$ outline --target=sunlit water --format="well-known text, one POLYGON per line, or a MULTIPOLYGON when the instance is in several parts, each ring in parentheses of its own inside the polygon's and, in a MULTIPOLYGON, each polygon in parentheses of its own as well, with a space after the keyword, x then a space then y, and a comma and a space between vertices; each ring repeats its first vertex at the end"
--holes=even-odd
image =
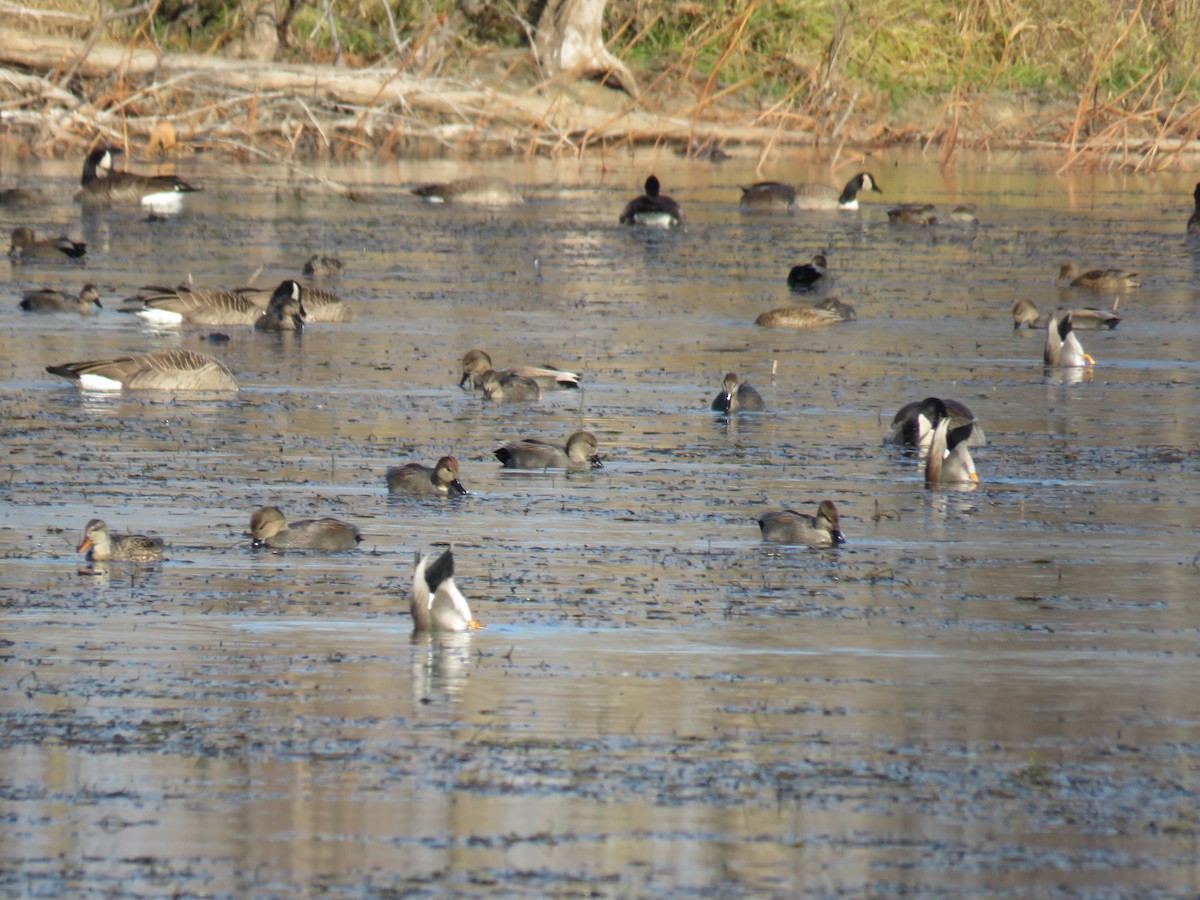
POLYGON ((1183 239, 1194 176, 1041 175, 1041 160, 983 158, 945 175, 920 158, 883 156, 866 163, 883 187, 857 214, 742 215, 736 186, 768 177, 841 183, 857 170, 736 160, 720 165, 621 155, 579 163, 439 164, 329 171, 370 195, 357 205, 289 185, 285 173, 198 161, 187 173, 208 186, 180 217, 150 221, 130 210, 80 219, 70 164, 21 173, 52 188, 54 208, 2 218, 89 242, 87 266, 3 266, 0 341, 4 449, 0 512, 0 887, 9 894, 230 896, 515 894, 864 896, 1195 895, 1200 790, 1197 675, 1198 325, 1200 249, 1183 239), (142 284, 274 285, 316 251, 341 255, 351 271, 330 283, 360 314, 353 325, 313 325, 298 338, 229 327, 225 346, 200 341, 213 328, 153 329, 113 308, 142 284), (1144 287, 1121 298, 1119 329, 1081 334, 1098 365, 1080 384, 1042 371, 1042 333, 1013 332, 1009 309, 1022 296, 1044 308, 1112 302, 1052 286, 1065 260, 1140 271, 1144 287), (44 365, 175 346, 219 354, 243 384, 237 397, 81 396, 44 365), (975 492, 926 491, 919 462, 879 446, 895 409, 930 394, 967 402, 988 431, 975 492), (414 551, 453 541, 460 585, 489 629, 458 641, 411 641, 406 603, 414 551), (458 359, 477 346, 502 365, 549 362, 583 373, 584 391, 549 394, 537 405, 495 406, 457 389, 458 359), (760 329, 757 314, 790 303, 786 271, 823 250, 859 321, 818 332, 760 329), (361 552, 330 555, 252 553, 243 534, 253 508, 350 519, 367 535, 361 552), (491 454, 501 441, 532 435, 560 442, 581 427, 599 436, 606 466, 594 475, 503 473, 491 454), (520 182, 532 201, 520 210, 431 209, 405 195, 403 184, 488 170, 520 182), (167 564, 90 573, 73 549, 90 517, 169 540, 167 564), (848 543, 837 552, 761 545, 755 519, 769 507, 813 509, 824 497, 837 502, 848 543), (388 498, 385 468, 454 453, 471 496, 452 503, 388 498), (689 218, 684 231, 654 235, 616 226, 618 212, 653 168, 689 218), (32 316, 15 309, 22 290, 44 284, 76 290, 87 279, 100 285, 101 316, 32 316), (883 210, 907 201, 976 204, 979 227, 892 228, 883 210), (760 387, 770 411, 727 421, 707 409, 728 369, 760 387))

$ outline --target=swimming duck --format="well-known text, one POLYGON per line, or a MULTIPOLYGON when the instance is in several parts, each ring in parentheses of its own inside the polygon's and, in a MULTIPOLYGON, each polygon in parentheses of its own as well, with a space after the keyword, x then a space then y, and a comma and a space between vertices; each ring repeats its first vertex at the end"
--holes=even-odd
MULTIPOLYGON (((1088 307, 1070 310, 1074 329, 1114 329, 1123 320, 1114 310, 1103 310, 1088 307)), ((1030 328, 1043 328, 1048 324, 1051 314, 1039 314, 1035 306, 1031 301, 1023 299, 1014 303, 1013 312, 1014 330, 1026 326, 1030 328)))
POLYGON ((625 207, 619 219, 620 224, 633 224, 647 226, 669 228, 683 223, 683 217, 679 205, 670 197, 660 193, 661 189, 660 183, 656 176, 650 175, 644 183, 644 194, 630 201, 625 207))
POLYGON ((112 561, 145 563, 164 560, 163 541, 159 538, 154 538, 141 535, 111 535, 104 520, 92 519, 87 524, 81 541, 77 548, 77 552, 85 552, 87 561, 102 562, 112 561))
MULTIPOLYGON (((502 370, 495 370, 500 377, 515 375, 531 379, 538 383, 541 387, 549 390, 578 388, 580 375, 548 366, 539 367, 526 365, 502 370)), ((462 376, 459 383, 460 388, 473 387, 477 389, 482 388, 485 374, 493 369, 492 359, 484 350, 474 349, 467 352, 462 359, 462 376)))
POLYGON ((1096 291, 1117 291, 1140 287, 1135 273, 1120 269, 1094 269, 1080 274, 1074 263, 1066 263, 1061 266, 1059 275, 1055 281, 1056 285, 1062 286, 1065 281, 1071 287, 1079 287, 1096 291))
POLYGON ((82 315, 91 315, 95 309, 102 308, 96 285, 89 283, 84 285, 76 297, 68 293, 47 288, 25 292, 19 306, 22 310, 43 313, 75 311, 82 315))
POLYGON ((938 224, 938 220, 935 214, 935 207, 931 204, 910 204, 887 210, 888 219, 890 224, 929 226, 938 224))
POLYGON ((78 259, 86 255, 86 244, 74 241, 64 236, 52 239, 36 240, 34 231, 30 227, 20 226, 12 230, 9 255, 12 260, 18 262, 33 260, 64 261, 70 259, 78 259))
POLYGON ((412 189, 411 194, 421 197, 434 204, 488 205, 493 206, 524 204, 524 197, 505 179, 489 176, 476 176, 443 183, 426 184, 412 189))
POLYGON ((843 544, 845 539, 840 527, 838 510, 832 501, 822 500, 815 515, 808 515, 788 509, 768 511, 758 519, 763 540, 780 543, 806 544, 812 547, 828 547, 843 544))
POLYGON ((47 198, 45 194, 38 190, 22 188, 9 188, 0 190, 0 207, 30 206, 47 202, 47 198))
POLYGON ((790 290, 797 293, 809 293, 818 291, 829 286, 833 278, 828 273, 828 263, 826 257, 822 254, 815 254, 810 263, 795 266, 790 271, 787 278, 787 283, 790 290))
POLYGON ((940 420, 933 431, 925 467, 925 481, 927 488, 944 484, 977 483, 979 479, 969 449, 969 440, 974 427, 972 422, 952 429, 951 421, 948 417, 940 420))
POLYGON ((232 373, 215 358, 183 349, 173 349, 137 356, 62 364, 45 367, 49 373, 72 380, 80 389, 96 391, 139 390, 238 392, 238 385, 232 373))
POLYGON ((863 191, 882 192, 874 178, 868 172, 860 172, 848 181, 841 190, 823 184, 803 183, 795 186, 778 182, 761 182, 742 188, 741 207, 754 210, 843 210, 850 211, 859 209, 858 194, 863 191))
POLYGON ((894 444, 910 448, 929 449, 935 427, 944 419, 949 419, 951 430, 969 424, 973 425, 967 440, 967 446, 986 446, 987 440, 984 431, 978 424, 972 411, 961 402, 951 399, 928 397, 923 400, 907 403, 896 413, 883 440, 884 444, 894 444))
POLYGON ((81 178, 81 189, 76 195, 75 200, 88 207, 106 206, 115 203, 138 203, 145 204, 160 212, 176 211, 181 207, 183 195, 203 190, 173 175, 159 175, 149 176, 113 169, 114 156, 124 151, 115 147, 98 147, 90 152, 84 162, 81 178))
POLYGON ((355 321, 356 314, 353 308, 338 295, 326 289, 307 286, 302 287, 293 281, 285 281, 272 292, 265 289, 239 288, 236 292, 261 309, 266 309, 269 305, 271 297, 285 284, 294 285, 301 293, 300 299, 304 308, 304 320, 306 324, 319 323, 347 323, 355 321))
POLYGON ((1187 233, 1190 235, 1200 234, 1200 183, 1197 183, 1193 195, 1195 207, 1193 212, 1187 222, 1187 233))
POLYGON ((787 328, 815 328, 835 325, 848 321, 855 321, 857 317, 854 308, 833 297, 829 297, 814 306, 785 307, 762 313, 755 319, 755 324, 764 327, 787 328))
POLYGON ((253 548, 265 547, 273 549, 301 549, 335 551, 355 548, 362 538, 358 528, 338 519, 327 517, 287 522, 279 507, 270 506, 260 508, 251 515, 250 530, 253 548))
POLYGON ((133 313, 148 322, 158 325, 172 325, 187 324, 217 326, 240 325, 255 325, 264 313, 243 291, 216 290, 195 290, 184 285, 174 289, 153 287, 131 298, 118 310, 122 312, 133 313))
POLYGON ((284 280, 274 291, 265 312, 255 321, 254 326, 257 331, 301 331, 305 322, 307 309, 301 298, 302 292, 306 297, 308 292, 303 292, 299 284, 291 280, 284 280))
POLYGON ((537 381, 532 378, 517 374, 503 374, 490 370, 482 375, 482 387, 484 398, 494 403, 535 401, 542 400, 542 391, 537 381))
POLYGON ((312 254, 301 269, 306 277, 316 278, 336 276, 344 274, 346 268, 342 260, 337 257, 318 254, 312 254))
POLYGON ((1094 359, 1085 352, 1074 331, 1072 312, 1051 315, 1047 325, 1047 335, 1044 350, 1044 364, 1048 366, 1075 367, 1094 364, 1094 359))
POLYGON ((389 493, 403 493, 427 496, 457 496, 469 493, 458 480, 459 466, 458 461, 452 456, 443 456, 432 468, 415 462, 389 468, 386 474, 386 481, 389 493))
POLYGON ((580 431, 569 436, 564 449, 538 439, 530 438, 508 443, 494 451, 495 456, 506 468, 519 469, 533 469, 562 468, 574 470, 602 468, 602 457, 597 453, 598 443, 592 432, 580 431))
POLYGON ((413 579, 413 596, 410 609, 415 632, 459 632, 476 630, 485 627, 474 618, 467 601, 453 581, 454 565, 452 550, 448 549, 432 563, 432 555, 424 556, 418 554, 413 579))
POLYGON ((760 393, 748 383, 741 382, 736 373, 730 372, 724 376, 722 391, 712 400, 711 410, 727 414, 742 412, 758 412, 767 410, 760 393))

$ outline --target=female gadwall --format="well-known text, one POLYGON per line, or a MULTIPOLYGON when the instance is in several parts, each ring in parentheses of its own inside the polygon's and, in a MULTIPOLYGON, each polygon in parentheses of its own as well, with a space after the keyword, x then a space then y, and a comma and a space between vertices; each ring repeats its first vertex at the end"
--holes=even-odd
POLYGON ((475 630, 485 627, 473 617, 468 602, 453 581, 454 565, 452 550, 448 549, 432 563, 432 555, 424 556, 418 554, 413 579, 413 596, 410 609, 415 632, 459 632, 475 630))
POLYGON ((759 412, 767 410, 760 393, 748 383, 741 382, 736 373, 730 372, 724 376, 722 390, 713 400, 711 404, 711 410, 727 414, 731 414, 739 412, 759 412))
POLYGON ((969 449, 969 440, 974 427, 973 422, 956 428, 951 428, 951 421, 949 417, 940 420, 934 430, 925 463, 925 481, 927 488, 943 484, 977 483, 979 479, 969 449))
POLYGON ((602 457, 597 453, 598 441, 592 433, 580 430, 568 438, 564 449, 538 439, 530 438, 508 443, 493 452, 505 468, 526 469, 565 468, 575 470, 602 468, 602 457))
POLYGON ((1074 263, 1063 263, 1059 275, 1055 281, 1055 285, 1084 288, 1095 291, 1118 291, 1140 287, 1135 273, 1120 269, 1093 269, 1080 274, 1074 263))
POLYGON ((929 449, 935 427, 944 419, 949 419, 951 430, 969 424, 974 424, 968 439, 968 446, 986 446, 987 442, 985 433, 975 420, 975 416, 966 405, 956 400, 928 397, 923 400, 907 403, 896 413, 883 440, 884 444, 894 444, 909 448, 929 449))
POLYGON ((683 223, 683 217, 680 207, 671 197, 661 194, 661 184, 655 175, 649 175, 644 184, 644 193, 628 202, 621 214, 619 220, 620 224, 670 228, 683 223))
POLYGON ((137 356, 62 364, 45 367, 49 373, 72 380, 82 389, 95 391, 140 390, 238 392, 238 385, 232 373, 220 362, 212 357, 181 349, 174 349, 137 356))
POLYGON ((103 562, 112 561, 146 563, 163 561, 163 540, 142 535, 111 535, 104 520, 92 519, 87 524, 81 541, 77 548, 77 552, 85 552, 88 561, 103 562))
POLYGON ((814 547, 827 547, 842 544, 846 541, 840 529, 839 515, 835 504, 828 500, 822 500, 815 515, 808 515, 788 509, 768 511, 759 518, 762 539, 779 543, 804 544, 814 547))
MULTIPOLYGON (((1070 310, 1073 326, 1076 330, 1083 329, 1113 329, 1123 320, 1116 312, 1115 304, 1113 310, 1104 310, 1093 308, 1081 308, 1070 310)), ((1024 326, 1031 328, 1045 328, 1052 314, 1039 314, 1037 308, 1031 301, 1023 299, 1015 302, 1013 308, 1014 331, 1024 326)))
MULTIPOLYGON (((534 380, 538 385, 547 390, 574 389, 579 387, 580 375, 548 366, 534 366, 524 365, 501 370, 495 370, 497 375, 501 377, 515 375, 534 380)), ((494 368, 490 357, 487 352, 479 349, 472 349, 463 356, 461 365, 462 375, 459 384, 460 388, 472 387, 479 389, 483 387, 484 376, 494 368)))
POLYGON ((340 520, 328 517, 287 522, 281 510, 276 506, 261 507, 251 515, 250 532, 253 539, 252 546, 256 548, 325 550, 330 551, 353 549, 362 539, 358 528, 340 520))
POLYGON ((853 307, 833 297, 829 297, 812 306, 784 307, 762 313, 755 319, 755 324, 763 327, 784 328, 817 328, 826 327, 857 319, 856 313, 853 307))
POLYGON ((1195 209, 1187 221, 1187 234, 1194 235, 1200 234, 1200 183, 1197 183, 1193 194, 1195 209))
POLYGON ((319 278, 343 275, 347 269, 344 263, 339 257, 319 254, 312 254, 301 269, 304 275, 311 278, 319 278))
POLYGON ((25 292, 19 306, 22 310, 41 313, 76 312, 82 315, 91 315, 95 309, 102 308, 96 285, 89 283, 84 285, 77 296, 68 293, 47 288, 25 292))
POLYGON ((409 463, 388 469, 385 477, 389 493, 403 493, 426 496, 451 496, 464 495, 468 493, 458 480, 459 466, 458 462, 453 456, 443 456, 432 468, 418 463, 409 463))
POLYGON ((931 204, 909 204, 887 210, 889 224, 928 226, 938 224, 938 219, 935 213, 935 207, 931 204))
POLYGON ((63 261, 82 258, 86 253, 86 244, 74 241, 64 236, 52 239, 36 240, 35 233, 31 228, 22 226, 12 229, 9 256, 13 261, 18 262, 34 260, 45 261, 63 261))
POLYGON ((146 176, 113 169, 114 156, 123 152, 120 148, 99 147, 90 152, 84 162, 81 178, 81 189, 75 196, 76 201, 90 207, 108 206, 114 203, 141 203, 161 212, 177 211, 181 207, 183 195, 203 190, 173 175, 146 176))
POLYGON ((1095 360, 1085 352, 1074 331, 1072 312, 1065 313, 1052 315, 1047 325, 1047 334, 1044 349, 1044 364, 1048 366, 1067 367, 1077 367, 1094 364, 1095 360))
POLYGON ((810 293, 820 291, 829 287, 832 282, 832 277, 828 272, 828 263, 826 257, 822 254, 816 254, 812 259, 810 263, 794 266, 790 271, 787 278, 787 283, 790 290, 797 293, 810 293))
POLYGON ((271 300, 285 285, 294 286, 294 290, 299 291, 304 311, 304 320, 305 324, 320 323, 348 323, 356 320, 355 310, 339 296, 331 291, 325 289, 306 286, 302 287, 294 281, 284 281, 272 291, 265 289, 239 288, 236 292, 261 309, 268 309, 271 300))
POLYGON ((281 283, 274 291, 266 309, 254 323, 255 329, 261 331, 300 331, 307 320, 307 306, 301 301, 302 289, 298 283, 290 279, 281 283))
POLYGON ((849 180, 841 190, 823 184, 803 183, 795 186, 778 182, 761 182, 742 188, 741 207, 753 210, 843 210, 850 211, 859 209, 858 194, 863 191, 882 192, 874 178, 868 172, 861 172, 849 180))
POLYGON ((412 189, 411 193, 435 204, 491 205, 492 206, 524 204, 524 197, 505 179, 489 176, 477 176, 441 183, 426 184, 412 189))

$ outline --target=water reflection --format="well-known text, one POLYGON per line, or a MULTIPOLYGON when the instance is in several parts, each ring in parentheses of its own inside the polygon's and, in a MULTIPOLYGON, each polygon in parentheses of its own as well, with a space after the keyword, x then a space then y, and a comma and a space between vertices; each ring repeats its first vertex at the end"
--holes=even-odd
POLYGON ((447 633, 443 634, 413 633, 412 638, 412 696, 416 703, 440 703, 460 699, 465 689, 469 671, 472 635, 468 633, 447 633))

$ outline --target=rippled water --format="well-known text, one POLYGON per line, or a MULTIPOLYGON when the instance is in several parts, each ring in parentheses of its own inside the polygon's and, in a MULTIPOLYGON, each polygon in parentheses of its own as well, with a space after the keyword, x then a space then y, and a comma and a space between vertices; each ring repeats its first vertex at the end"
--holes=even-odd
POLYGON ((867 163, 884 188, 857 214, 741 215, 735 186, 766 177, 841 183, 856 170, 734 160, 723 165, 623 156, 575 163, 425 164, 329 171, 369 195, 356 205, 292 186, 283 172, 198 162, 187 173, 208 186, 182 216, 151 221, 129 210, 83 219, 71 202, 75 167, 49 164, 21 175, 50 184, 56 206, 2 221, 87 240, 87 266, 8 266, 0 322, 5 456, 0 481, 0 885, 6 893, 213 896, 536 894, 1194 896, 1197 874, 1196 504, 1200 499, 1195 301, 1200 288, 1200 248, 1183 239, 1194 176, 1042 175, 1040 159, 981 157, 950 173, 903 154, 867 163), (282 337, 232 327, 227 346, 201 342, 211 328, 153 330, 113 308, 143 283, 277 284, 315 251, 337 253, 351 268, 334 286, 360 317, 282 337), (1117 331, 1081 335, 1099 365, 1079 384, 1042 372, 1040 333, 1012 332, 1011 303, 1109 303, 1052 286, 1065 260, 1140 271, 1144 287, 1122 298, 1117 331), (83 396, 42 370, 46 364, 182 345, 221 355, 243 384, 236 398, 83 396), (919 462, 878 446, 893 412, 927 394, 966 401, 988 430, 975 492, 926 491, 919 462), (413 553, 452 540, 461 584, 488 630, 443 642, 412 641, 406 609, 413 553), (488 348, 497 363, 546 362, 583 372, 585 390, 500 408, 456 388, 458 359, 470 347, 488 348), (351 520, 367 535, 361 552, 329 555, 252 553, 243 535, 252 509, 264 504, 351 520), (766 330, 752 324, 758 313, 790 303, 786 270, 824 250, 859 321, 820 331, 766 330), (531 434, 558 441, 582 426, 600 437, 606 467, 592 476, 503 472, 491 455, 499 442, 531 434), (532 199, 524 209, 450 210, 412 201, 402 184, 484 171, 516 180, 532 199), (755 519, 769 507, 814 508, 823 497, 837 502, 848 544, 836 552, 761 545, 755 519), (168 539, 168 563, 89 573, 73 549, 91 517, 168 539), (388 498, 385 468, 454 453, 471 496, 452 503, 388 498), (655 235, 616 226, 617 213, 652 168, 686 211, 686 230, 655 235), (106 308, 97 319, 21 314, 20 290, 45 284, 76 290, 85 279, 97 282, 106 308), (975 203, 980 226, 889 227, 889 203, 975 203), (707 410, 727 369, 757 385, 770 411, 728 421, 707 410))

